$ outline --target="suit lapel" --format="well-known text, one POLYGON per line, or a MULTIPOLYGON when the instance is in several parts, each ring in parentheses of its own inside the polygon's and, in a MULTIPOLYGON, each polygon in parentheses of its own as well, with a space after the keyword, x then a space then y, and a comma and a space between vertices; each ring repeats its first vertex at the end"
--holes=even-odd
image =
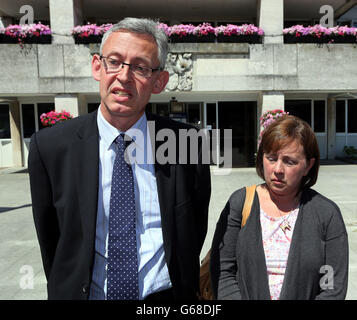
POLYGON ((83 235, 90 247, 90 252, 93 252, 94 241, 95 237, 98 194, 99 166, 99 135, 96 120, 97 112, 94 112, 88 116, 88 120, 84 122, 83 126, 78 129, 78 138, 77 142, 73 144, 72 148, 73 158, 73 165, 75 173, 74 178, 76 182, 78 192, 77 192, 79 199, 78 199, 84 235, 83 235))

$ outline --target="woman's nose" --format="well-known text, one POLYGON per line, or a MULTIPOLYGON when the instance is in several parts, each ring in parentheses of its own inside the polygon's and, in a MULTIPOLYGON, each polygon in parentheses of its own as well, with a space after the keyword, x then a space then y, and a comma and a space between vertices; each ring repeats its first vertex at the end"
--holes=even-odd
POLYGON ((284 168, 283 161, 279 159, 278 159, 275 164, 275 165, 274 169, 275 173, 280 174, 284 172, 284 168))

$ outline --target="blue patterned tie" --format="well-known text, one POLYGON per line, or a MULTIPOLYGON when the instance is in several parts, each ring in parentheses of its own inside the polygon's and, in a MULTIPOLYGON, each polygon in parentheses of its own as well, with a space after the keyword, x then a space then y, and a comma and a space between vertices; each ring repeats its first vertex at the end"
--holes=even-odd
POLYGON ((137 254, 136 231, 135 197, 134 190, 133 172, 130 164, 125 161, 124 154, 126 146, 123 135, 119 135, 115 140, 116 148, 116 156, 113 169, 110 203, 109 226, 108 255, 107 286, 107 300, 139 300, 138 285, 138 263, 137 254))

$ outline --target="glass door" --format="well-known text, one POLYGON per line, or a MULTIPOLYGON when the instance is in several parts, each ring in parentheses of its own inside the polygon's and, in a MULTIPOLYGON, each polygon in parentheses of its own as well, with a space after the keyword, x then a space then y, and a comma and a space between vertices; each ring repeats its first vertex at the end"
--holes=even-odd
POLYGON ((0 167, 7 167, 12 166, 13 162, 12 155, 12 144, 10 128, 10 122, 9 105, 7 104, 0 104, 0 167))
POLYGON ((289 112, 289 114, 296 116, 305 121, 310 125, 314 132, 319 146, 320 156, 321 159, 327 159, 327 115, 326 100, 318 100, 302 99, 300 100, 285 100, 285 111, 289 112))
POLYGON ((336 155, 340 157, 345 157, 346 155, 344 151, 345 146, 357 148, 357 99, 344 99, 342 100, 337 100, 336 103, 336 155))
POLYGON ((246 102, 218 102, 218 120, 220 132, 220 150, 221 156, 223 156, 225 139, 223 129, 232 129, 232 167, 251 167, 255 166, 255 161, 256 143, 257 139, 256 135, 257 101, 248 101, 246 102))
POLYGON ((50 102, 48 103, 22 103, 21 106, 22 142, 23 140, 23 162, 25 166, 27 165, 28 153, 29 151, 30 139, 33 133, 43 128, 40 118, 41 114, 44 113, 55 110, 55 104, 50 102))

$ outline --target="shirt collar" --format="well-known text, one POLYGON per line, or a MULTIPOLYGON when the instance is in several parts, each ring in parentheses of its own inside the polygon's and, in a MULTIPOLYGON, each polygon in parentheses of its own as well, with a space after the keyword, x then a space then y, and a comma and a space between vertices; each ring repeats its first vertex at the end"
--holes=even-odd
POLYGON ((134 125, 125 132, 120 131, 109 123, 104 117, 101 112, 101 108, 99 106, 98 111, 97 120, 99 135, 103 142, 106 149, 108 151, 113 142, 119 134, 124 133, 128 136, 135 142, 135 146, 140 149, 144 149, 147 136, 147 120, 145 112, 134 125))

